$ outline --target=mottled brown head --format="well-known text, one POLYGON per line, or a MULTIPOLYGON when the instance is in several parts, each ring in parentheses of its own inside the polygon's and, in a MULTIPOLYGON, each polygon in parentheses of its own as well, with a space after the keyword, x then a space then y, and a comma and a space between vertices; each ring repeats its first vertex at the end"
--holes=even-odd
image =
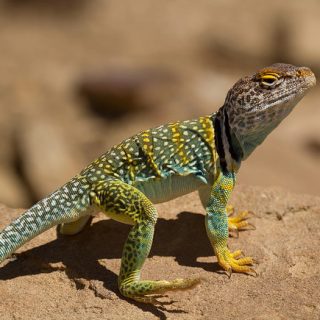
POLYGON ((227 122, 236 144, 242 153, 241 158, 244 159, 250 154, 257 145, 261 143, 270 132, 291 112, 295 105, 299 102, 309 89, 316 84, 316 78, 310 69, 305 67, 298 67, 287 64, 278 63, 262 69, 253 75, 242 78, 229 90, 224 106, 219 110, 218 117, 223 118, 223 123, 227 122))

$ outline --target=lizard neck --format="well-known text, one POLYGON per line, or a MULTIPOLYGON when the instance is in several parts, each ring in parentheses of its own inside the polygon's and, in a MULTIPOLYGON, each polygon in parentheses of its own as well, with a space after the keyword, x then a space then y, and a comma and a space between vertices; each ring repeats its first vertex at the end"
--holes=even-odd
POLYGON ((224 105, 216 113, 211 116, 213 119, 215 131, 215 145, 220 159, 220 163, 223 170, 232 171, 236 171, 240 168, 241 161, 246 160, 256 147, 262 143, 270 132, 283 120, 275 121, 269 125, 265 126, 259 130, 243 135, 236 134, 230 125, 228 114, 224 105))
POLYGON ((211 116, 214 124, 215 138, 215 143, 217 152, 219 156, 220 162, 221 167, 223 171, 237 172, 240 167, 241 161, 243 157, 243 151, 239 142, 236 137, 233 133, 230 127, 229 122, 228 116, 223 107, 219 109, 219 111, 211 116))

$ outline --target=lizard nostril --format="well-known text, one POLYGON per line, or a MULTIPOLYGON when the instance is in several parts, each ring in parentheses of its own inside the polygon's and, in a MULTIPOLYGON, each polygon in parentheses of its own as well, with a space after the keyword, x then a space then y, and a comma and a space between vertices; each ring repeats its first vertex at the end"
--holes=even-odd
POLYGON ((305 78, 305 79, 310 86, 311 87, 315 85, 316 83, 316 79, 314 74, 310 69, 306 67, 301 67, 303 68, 298 68, 300 69, 296 72, 296 76, 305 78))
POLYGON ((312 70, 306 67, 301 67, 303 68, 299 68, 297 71, 297 76, 304 77, 310 76, 314 76, 313 72, 311 71, 312 70))

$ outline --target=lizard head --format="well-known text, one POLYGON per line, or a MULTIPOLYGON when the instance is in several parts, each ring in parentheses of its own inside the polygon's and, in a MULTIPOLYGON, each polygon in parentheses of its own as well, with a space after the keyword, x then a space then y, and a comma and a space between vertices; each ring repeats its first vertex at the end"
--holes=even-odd
POLYGON ((229 137, 225 137, 226 143, 232 143, 235 151, 241 159, 246 159, 251 153, 282 120, 292 111, 294 107, 316 83, 316 78, 310 69, 305 67, 298 67, 287 64, 278 63, 262 69, 250 76, 245 77, 241 79, 229 90, 224 104, 217 114, 221 124, 229 137))

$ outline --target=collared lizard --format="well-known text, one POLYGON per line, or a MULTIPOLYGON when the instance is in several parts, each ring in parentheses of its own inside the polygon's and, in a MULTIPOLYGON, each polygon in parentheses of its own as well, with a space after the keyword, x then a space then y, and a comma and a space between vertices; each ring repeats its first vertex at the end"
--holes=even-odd
POLYGON ((314 74, 307 67, 297 67, 286 64, 274 64, 249 76, 242 78, 229 90, 225 102, 218 112, 192 120, 180 121, 144 131, 126 140, 110 149, 62 187, 33 206, 3 230, 0 234, 0 262, 4 260, 18 248, 37 235, 54 226, 60 224, 60 233, 65 234, 75 234, 81 231, 95 212, 102 211, 111 218, 132 225, 123 249, 118 285, 122 295, 142 302, 156 303, 155 295, 171 290, 187 289, 197 284, 200 279, 176 279, 171 281, 161 280, 156 281, 140 279, 141 269, 149 253, 152 244, 155 225, 157 220, 157 212, 153 203, 163 202, 193 191, 198 190, 206 212, 205 221, 207 234, 221 267, 229 273, 233 271, 247 273, 253 272, 251 257, 241 257, 241 251, 230 252, 227 245, 228 229, 237 229, 247 225, 244 214, 229 219, 227 213, 227 202, 236 182, 236 175, 241 164, 266 137, 292 110, 297 103, 316 82, 314 74))

